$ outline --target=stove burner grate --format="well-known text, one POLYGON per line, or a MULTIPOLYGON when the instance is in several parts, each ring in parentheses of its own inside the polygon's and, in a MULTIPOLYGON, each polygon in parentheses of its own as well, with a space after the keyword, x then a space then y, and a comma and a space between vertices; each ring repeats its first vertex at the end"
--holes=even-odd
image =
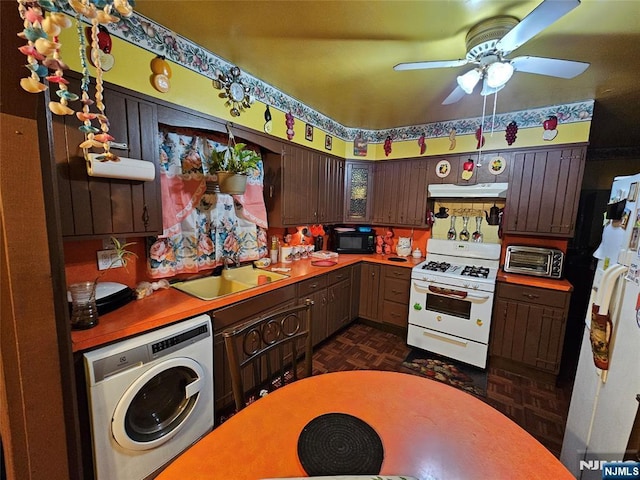
POLYGON ((430 261, 422 267, 423 269, 432 271, 445 272, 451 267, 451 264, 447 262, 442 262, 430 261))
POLYGON ((489 268, 485 267, 470 266, 466 266, 463 270, 460 275, 465 276, 483 278, 487 278, 489 274, 489 268))

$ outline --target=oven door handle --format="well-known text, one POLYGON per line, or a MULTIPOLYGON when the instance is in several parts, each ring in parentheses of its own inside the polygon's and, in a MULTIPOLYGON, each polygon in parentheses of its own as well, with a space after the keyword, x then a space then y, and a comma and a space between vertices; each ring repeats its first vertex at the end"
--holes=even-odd
POLYGON ((429 285, 428 290, 433 293, 444 296, 449 296, 464 299, 468 296, 467 292, 463 291, 446 288, 433 286, 429 285))
POLYGON ((419 281, 413 280, 414 290, 420 293, 430 293, 445 296, 451 296, 469 301, 475 303, 484 303, 492 298, 491 294, 483 295, 456 290, 449 289, 426 284, 419 281))

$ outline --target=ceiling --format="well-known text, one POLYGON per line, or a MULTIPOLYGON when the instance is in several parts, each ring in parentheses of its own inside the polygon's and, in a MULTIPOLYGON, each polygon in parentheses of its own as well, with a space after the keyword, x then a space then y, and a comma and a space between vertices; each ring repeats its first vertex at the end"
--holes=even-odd
MULTIPOLYGON (((541 0, 450 0, 396 1, 389 0, 289 1, 270 0, 184 1, 137 0, 134 10, 200 45, 213 53, 346 127, 376 130, 481 116, 484 98, 476 92, 451 105, 440 105, 456 86, 456 76, 469 70, 470 66, 426 70, 394 71, 393 66, 402 62, 457 59, 466 57, 465 37, 468 30, 480 21, 498 15, 510 15, 522 19, 539 4, 541 0)), ((574 60, 592 64, 585 72, 570 80, 517 72, 497 96, 496 113, 595 99, 590 146, 599 149, 640 147, 640 2, 635 0, 583 0, 580 5, 508 56, 529 55, 574 60)), ((487 98, 487 111, 492 112, 494 96, 487 98)))

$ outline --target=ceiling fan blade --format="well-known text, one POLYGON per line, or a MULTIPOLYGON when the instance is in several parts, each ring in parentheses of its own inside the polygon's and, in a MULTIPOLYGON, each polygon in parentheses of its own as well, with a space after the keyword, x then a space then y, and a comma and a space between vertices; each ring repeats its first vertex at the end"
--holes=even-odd
POLYGON ((575 8, 580 4, 580 0, 545 0, 540 4, 503 37, 497 42, 495 48, 504 55, 506 55, 515 50, 549 26, 575 8))
POLYGON ((458 60, 444 61, 429 61, 417 62, 401 63, 394 66, 393 69, 397 71, 424 69, 446 68, 462 66, 467 64, 469 60, 463 59, 458 60))
POLYGON ((568 79, 572 78, 584 72, 590 65, 589 63, 558 59, 540 57, 526 56, 523 56, 512 59, 510 62, 515 71, 544 75, 568 79))
POLYGON ((455 103, 462 99, 466 94, 464 90, 459 86, 457 86, 442 103, 442 105, 447 105, 455 103))

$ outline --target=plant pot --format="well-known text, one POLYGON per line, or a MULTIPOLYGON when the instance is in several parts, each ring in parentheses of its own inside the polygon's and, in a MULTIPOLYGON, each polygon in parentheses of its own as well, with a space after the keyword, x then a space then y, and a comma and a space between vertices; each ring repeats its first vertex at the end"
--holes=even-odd
POLYGON ((236 195, 244 194, 248 177, 244 174, 239 174, 228 172, 216 172, 219 188, 221 193, 236 195))

